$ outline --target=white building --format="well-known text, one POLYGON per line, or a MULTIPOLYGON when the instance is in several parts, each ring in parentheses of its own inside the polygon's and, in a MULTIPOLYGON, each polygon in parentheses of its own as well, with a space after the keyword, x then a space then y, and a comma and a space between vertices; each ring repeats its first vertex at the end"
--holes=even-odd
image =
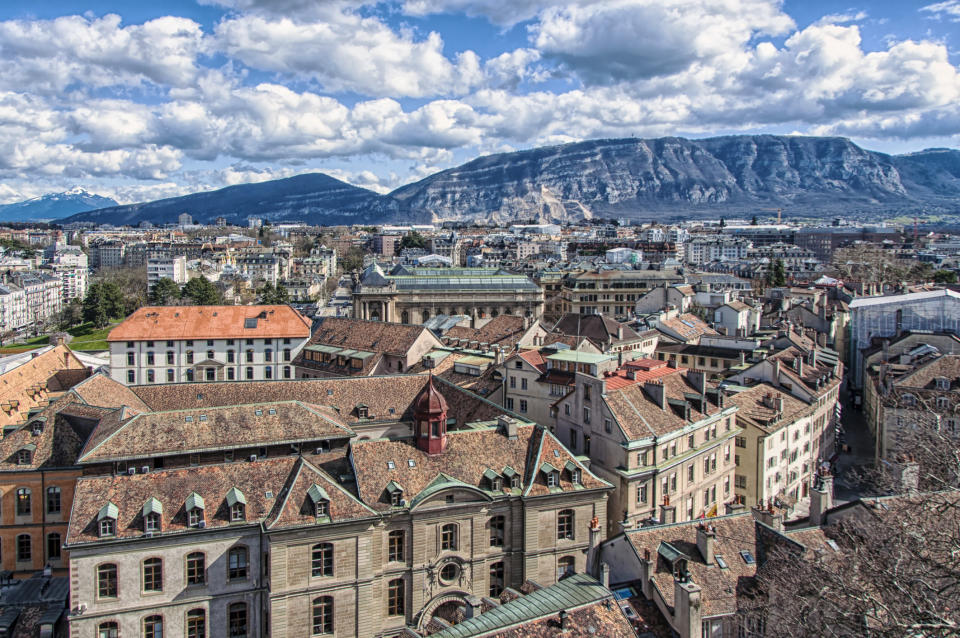
POLYGON ((697 264, 703 264, 718 260, 738 260, 745 259, 751 246, 750 242, 740 239, 721 236, 712 236, 708 237, 696 237, 685 244, 685 260, 690 263, 697 264))
POLYGON ((292 361, 310 338, 310 321, 289 306, 182 306, 141 308, 112 330, 108 337, 112 378, 126 385, 168 383, 191 381, 224 381, 294 379, 292 361))
POLYGON ((147 278, 148 288, 152 288, 160 279, 165 278, 170 279, 179 285, 181 285, 187 282, 187 263, 185 255, 177 257, 152 257, 147 260, 147 278))
POLYGON ((19 330, 28 324, 26 293, 23 289, 12 284, 1 284, 0 289, 0 332, 4 333, 19 330))
POLYGON ((642 261, 642 251, 621 247, 612 249, 606 251, 605 256, 605 261, 612 264, 635 263, 642 261))

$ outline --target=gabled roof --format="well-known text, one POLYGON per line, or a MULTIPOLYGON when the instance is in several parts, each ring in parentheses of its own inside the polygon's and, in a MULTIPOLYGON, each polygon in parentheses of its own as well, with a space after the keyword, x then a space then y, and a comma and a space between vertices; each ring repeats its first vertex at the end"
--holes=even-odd
POLYGON ((365 505, 341 486, 321 468, 301 457, 297 462, 284 499, 277 509, 274 517, 267 523, 267 527, 272 530, 304 526, 311 526, 320 523, 333 523, 377 517, 378 513, 365 505), (327 514, 321 522, 316 519, 314 507, 318 496, 329 502, 327 514))
POLYGON ((307 346, 322 345, 333 346, 343 350, 350 349, 371 352, 381 352, 398 356, 406 356, 417 340, 426 332, 434 346, 442 345, 425 327, 418 325, 410 325, 380 321, 372 321, 350 318, 328 317, 323 319, 315 329, 307 346))

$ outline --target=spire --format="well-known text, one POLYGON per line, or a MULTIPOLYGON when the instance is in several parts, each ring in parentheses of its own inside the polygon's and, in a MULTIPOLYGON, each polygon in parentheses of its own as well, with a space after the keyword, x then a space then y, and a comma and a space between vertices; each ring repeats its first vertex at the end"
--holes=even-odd
POLYGON ((447 412, 448 408, 446 400, 436 387, 432 373, 428 377, 428 382, 415 399, 413 405, 414 426, 417 448, 429 454, 441 454, 445 448, 447 440, 447 412))

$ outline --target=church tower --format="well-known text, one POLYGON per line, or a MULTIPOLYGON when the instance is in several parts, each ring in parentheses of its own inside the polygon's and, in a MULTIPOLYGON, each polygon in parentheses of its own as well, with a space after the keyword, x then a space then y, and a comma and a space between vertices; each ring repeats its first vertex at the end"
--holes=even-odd
POLYGON ((447 439, 446 427, 447 423, 447 403, 443 396, 435 387, 432 374, 430 376, 427 384, 414 401, 413 412, 415 423, 416 444, 419 449, 431 455, 442 453, 446 447, 447 439))

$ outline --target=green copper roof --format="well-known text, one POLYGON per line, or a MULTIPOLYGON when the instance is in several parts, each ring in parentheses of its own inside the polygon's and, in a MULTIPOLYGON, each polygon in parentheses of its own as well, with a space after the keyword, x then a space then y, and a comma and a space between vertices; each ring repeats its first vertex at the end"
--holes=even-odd
POLYGON ((228 492, 226 496, 227 505, 232 506, 238 503, 246 505, 246 500, 244 495, 238 488, 232 487, 228 492))
POLYGON ((439 473, 425 488, 412 499, 410 506, 413 507, 429 498, 436 493, 452 487, 464 487, 477 490, 477 486, 471 485, 442 473, 439 473))
POLYGON ((118 507, 111 502, 109 502, 101 508, 98 513, 97 520, 99 521, 108 518, 116 520, 119 514, 118 507))
POLYGON ((146 501, 142 509, 142 513, 144 517, 150 514, 156 514, 161 515, 163 511, 162 503, 157 498, 152 497, 146 501))
POLYGON ((318 503, 320 501, 329 501, 329 497, 325 490, 318 485, 314 483, 309 489, 307 493, 309 498, 311 499, 314 504, 318 503))
POLYGON ((192 492, 187 498, 186 502, 185 507, 187 511, 194 509, 204 509, 204 501, 202 497, 196 492, 192 492))
POLYGON ((595 579, 586 574, 575 574, 551 586, 540 589, 435 634, 432 638, 469 638, 493 633, 528 622, 547 617, 554 616, 561 611, 574 609, 598 602, 611 597, 612 593, 595 579))

